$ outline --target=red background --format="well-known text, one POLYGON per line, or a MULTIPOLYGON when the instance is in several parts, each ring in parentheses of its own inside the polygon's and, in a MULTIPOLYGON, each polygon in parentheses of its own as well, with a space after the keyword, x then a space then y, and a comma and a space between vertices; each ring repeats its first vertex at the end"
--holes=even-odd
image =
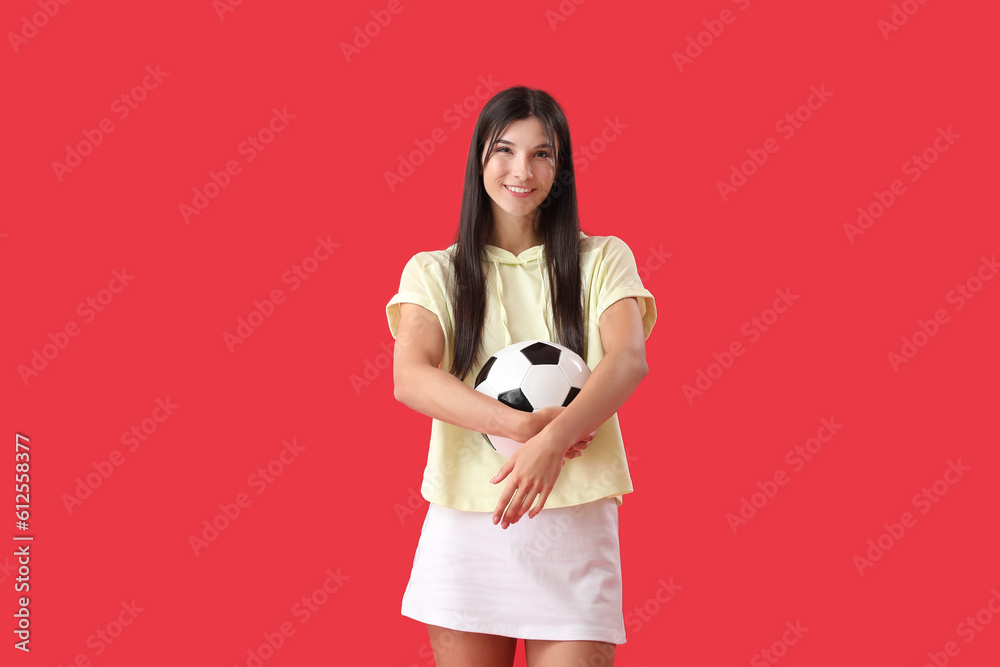
MULTIPOLYGON (((997 254, 997 7, 986 3, 894 3, 692 2, 664 7, 650 3, 417 3, 310 3, 243 2, 223 14, 208 0, 187 3, 69 2, 48 19, 37 0, 4 3, 5 213, 0 224, 4 467, 13 472, 15 432, 31 438, 31 654, 15 651, 7 633, 3 664, 69 665, 81 654, 94 665, 239 665, 286 621, 296 630, 264 665, 431 665, 425 627, 398 612, 427 502, 400 514, 420 484, 431 420, 394 401, 385 308, 412 253, 447 247, 457 226, 465 163, 484 80, 545 89, 563 104, 579 160, 577 174, 582 229, 628 242, 660 314, 646 348, 650 374, 620 412, 635 488, 620 509, 627 644, 618 647, 619 666, 764 664, 759 652, 781 642, 786 621, 809 628, 779 661, 786 665, 923 665, 955 642, 954 666, 995 665, 1000 657, 1000 621, 986 605, 1000 580, 997 564, 996 333, 1000 280, 986 280, 961 308, 947 296, 997 254), (789 479, 734 535, 726 518, 780 469, 789 479), (717 184, 772 137, 779 148, 724 201, 717 184), (681 390, 736 340, 746 351, 690 402, 681 390), (740 329, 786 288, 799 297, 756 342, 740 329), (277 288, 286 299, 231 351, 223 337, 277 288), (189 540, 242 492, 252 501, 197 555, 189 540), (906 188, 853 243, 844 229, 898 178, 906 188), (784 456, 816 434, 823 417, 844 425, 799 471, 784 456), (854 560, 908 510, 916 521, 861 573, 854 560), (232 159, 240 171, 188 222, 180 210, 232 159), (178 407, 131 452, 119 438, 168 398, 178 407), (888 358, 942 308, 949 320, 896 370, 888 358), (959 136, 914 182, 903 165, 933 145, 940 127, 959 136), (295 116, 250 161, 239 146, 269 124, 274 107, 295 116), (316 249, 318 236, 338 245, 295 290, 282 277, 316 249), (115 126, 69 173, 53 168, 106 118, 115 126), (341 575, 340 588, 303 623, 294 606, 323 585, 328 569, 341 575), (304 450, 262 489, 249 480, 293 439, 304 450), (789 137, 774 124, 808 102, 813 85, 830 94, 789 137), (433 151, 391 189, 385 177, 440 128, 433 151), (65 499, 118 450, 118 466, 69 511, 65 499), (80 328, 35 374, 21 371, 71 321, 80 328), (143 610, 110 645, 94 638, 132 601, 143 610), (157 65, 165 74, 122 119, 120 101, 157 65), (390 22, 348 59, 342 50, 374 16, 390 22), (116 294, 102 291, 122 267, 135 278, 116 294), (626 125, 610 144, 599 140, 608 118, 626 125), (113 296, 89 322, 78 304, 113 296), (957 626, 985 608, 972 639, 957 626), (932 486, 959 459, 964 476, 932 486), (681 586, 666 603, 656 599, 663 581, 681 586), (453 123, 448 110, 468 99, 471 112, 453 123), (878 24, 898 12, 899 29, 883 34, 878 24), (695 57, 679 69, 674 54, 688 48, 695 57), (936 501, 913 503, 925 487, 936 501)), ((8 628, 16 605, 11 537, 0 560, 0 605, 8 628)), ((5 529, 15 535, 11 473, 4 472, 5 529)))

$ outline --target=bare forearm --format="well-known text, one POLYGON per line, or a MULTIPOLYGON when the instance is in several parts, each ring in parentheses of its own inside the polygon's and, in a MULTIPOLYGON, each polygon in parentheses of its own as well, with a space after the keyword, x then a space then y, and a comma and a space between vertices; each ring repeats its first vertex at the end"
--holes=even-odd
POLYGON ((567 449, 612 417, 635 390, 648 371, 645 362, 627 353, 610 353, 601 360, 586 381, 580 392, 567 407, 543 429, 546 442, 562 449, 567 449))
POLYGON ((409 407, 425 415, 469 430, 501 436, 520 441, 524 428, 524 418, 528 413, 521 412, 477 391, 446 371, 428 365, 410 368, 396 381, 400 401, 409 407))

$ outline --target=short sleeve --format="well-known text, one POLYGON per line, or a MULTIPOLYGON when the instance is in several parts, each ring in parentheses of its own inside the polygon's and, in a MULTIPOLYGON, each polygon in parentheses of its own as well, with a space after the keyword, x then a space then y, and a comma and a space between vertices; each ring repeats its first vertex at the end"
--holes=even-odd
POLYGON ((391 334, 395 339, 398 332, 401 316, 399 303, 413 303, 421 306, 438 316, 444 330, 447 331, 445 324, 446 305, 443 300, 445 296, 441 286, 437 285, 424 270, 420 257, 421 253, 417 253, 405 264, 401 277, 398 292, 389 301, 386 306, 386 314, 391 334))
POLYGON ((624 298, 637 297, 644 328, 644 338, 648 339, 656 319, 655 301, 652 293, 643 286, 632 251, 624 241, 613 236, 609 236, 604 248, 597 275, 597 303, 594 316, 599 319, 603 312, 614 303, 624 298))

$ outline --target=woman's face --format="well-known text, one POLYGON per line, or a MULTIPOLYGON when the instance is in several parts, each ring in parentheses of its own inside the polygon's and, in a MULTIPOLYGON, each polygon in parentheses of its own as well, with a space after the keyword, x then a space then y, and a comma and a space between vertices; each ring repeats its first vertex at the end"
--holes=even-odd
POLYGON ((492 200, 493 217, 496 222, 504 217, 533 219, 537 208, 546 198, 554 182, 556 165, 556 146, 549 145, 541 122, 535 116, 511 122, 495 143, 492 154, 486 157, 483 178, 485 188, 492 200), (524 189, 531 190, 526 194, 522 193, 524 189), (512 187, 522 191, 515 192, 512 187))

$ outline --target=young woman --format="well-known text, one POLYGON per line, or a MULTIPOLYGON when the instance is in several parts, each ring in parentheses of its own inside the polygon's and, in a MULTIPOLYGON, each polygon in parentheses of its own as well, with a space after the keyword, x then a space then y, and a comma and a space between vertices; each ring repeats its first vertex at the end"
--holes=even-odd
POLYGON ((500 91, 486 103, 476 123, 468 158, 460 222, 454 243, 446 250, 417 252, 404 266, 399 291, 385 307, 394 339, 394 393, 398 401, 432 418, 430 445, 420 493, 429 503, 400 613, 426 624, 437 667, 508 667, 513 664, 517 639, 523 638, 528 667, 613 664, 615 645, 625 643, 617 508, 632 487, 616 412, 646 375, 645 344, 656 318, 654 296, 642 286, 631 249, 615 236, 588 236, 579 227, 569 126, 561 107, 545 92, 520 86, 500 91), (570 405, 523 413, 474 390, 472 382, 489 356, 512 343, 530 339, 554 341, 580 353, 593 372, 570 405), (493 450, 481 433, 497 434, 525 444, 508 459, 493 450))

